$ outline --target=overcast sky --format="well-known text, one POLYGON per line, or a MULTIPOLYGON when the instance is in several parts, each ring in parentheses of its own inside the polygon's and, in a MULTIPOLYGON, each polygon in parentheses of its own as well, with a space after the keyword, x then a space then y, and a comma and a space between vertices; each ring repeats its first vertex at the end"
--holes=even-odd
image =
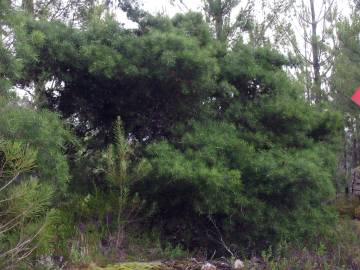
MULTIPOLYGON (((169 15, 173 15, 177 12, 181 11, 182 10, 178 7, 171 5, 169 0, 142 0, 145 9, 153 13, 165 11, 164 12, 169 15)), ((201 0, 185 0, 184 2, 188 8, 192 9, 193 10, 199 10, 201 6, 201 0)))

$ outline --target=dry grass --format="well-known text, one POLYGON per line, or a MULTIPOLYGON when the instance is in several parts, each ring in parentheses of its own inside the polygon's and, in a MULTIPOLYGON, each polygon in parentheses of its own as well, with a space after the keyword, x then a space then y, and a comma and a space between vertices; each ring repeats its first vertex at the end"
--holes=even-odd
POLYGON ((334 204, 341 217, 347 216, 353 218, 360 218, 360 201, 359 197, 351 196, 352 197, 344 196, 340 196, 342 197, 338 197, 334 204))

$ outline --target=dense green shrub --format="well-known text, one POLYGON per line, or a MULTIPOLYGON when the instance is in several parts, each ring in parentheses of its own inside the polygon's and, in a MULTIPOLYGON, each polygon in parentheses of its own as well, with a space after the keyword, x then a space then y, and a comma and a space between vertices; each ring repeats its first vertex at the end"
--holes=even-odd
MULTIPOLYGON (((270 47, 255 47, 238 40, 229 48, 212 38, 209 27, 199 14, 190 13, 172 18, 150 17, 143 21, 139 29, 132 31, 123 28, 111 18, 95 19, 85 26, 74 28, 61 23, 29 20, 24 23, 26 31, 17 38, 16 53, 24 65, 24 74, 18 85, 27 86, 39 81, 52 81, 52 86, 42 90, 49 107, 60 112, 75 129, 84 142, 83 161, 77 168, 76 178, 90 178, 84 180, 74 179, 73 186, 84 184, 95 188, 76 188, 93 193, 88 197, 93 199, 99 194, 107 194, 108 201, 89 211, 100 212, 97 222, 102 222, 104 211, 110 203, 112 215, 121 208, 121 200, 129 194, 139 194, 154 213, 152 224, 160 226, 165 236, 174 236, 176 244, 182 243, 188 246, 219 244, 219 239, 249 250, 278 243, 282 240, 303 239, 325 232, 336 216, 326 203, 334 196, 333 176, 336 165, 336 154, 341 123, 339 116, 324 107, 316 108, 304 100, 298 84, 284 71, 284 67, 292 64, 288 59, 270 47), (112 125, 118 115, 125 122, 121 142, 125 150, 112 145, 107 153, 107 165, 102 150, 111 143, 112 125), (132 173, 143 152, 150 166, 134 182, 132 173), (142 145, 138 156, 129 155, 130 142, 142 145)), ((50 115, 45 117, 46 128, 39 128, 37 121, 31 120, 19 138, 31 130, 31 137, 44 156, 39 163, 44 160, 44 174, 49 170, 57 173, 54 181, 60 185, 67 179, 64 156, 59 151, 65 142, 60 124, 46 122, 50 115)), ((3 111, 9 115, 3 119, 17 119, 24 109, 11 110, 9 106, 3 111)), ((8 136, 16 136, 12 124, 5 124, 8 136)), ((30 111, 24 119, 33 117, 30 111)))
POLYGON ((313 108, 298 95, 296 85, 289 79, 281 68, 285 60, 278 54, 270 50, 262 49, 251 53, 246 45, 238 44, 225 59, 224 74, 233 87, 233 96, 224 97, 214 102, 218 120, 200 120, 178 126, 176 130, 177 134, 173 139, 160 141, 149 145, 146 150, 148 159, 152 166, 151 172, 137 188, 147 201, 157 203, 158 210, 156 218, 163 219, 164 232, 172 234, 182 230, 186 232, 176 240, 187 238, 197 241, 190 235, 196 234, 203 239, 211 239, 218 243, 221 234, 231 243, 243 247, 262 247, 277 243, 282 240, 305 239, 327 231, 336 219, 336 214, 326 203, 335 196, 333 176, 337 161, 336 156, 341 124, 340 115, 327 111, 321 112, 313 108), (177 222, 180 216, 185 217, 183 223, 177 222))
MULTIPOLYGON (((268 150, 257 150, 240 136, 244 135, 231 125, 217 122, 203 124, 195 123, 192 131, 184 134, 178 144, 172 145, 165 141, 149 145, 147 149, 148 158, 152 166, 151 172, 138 188, 147 201, 157 203, 158 218, 173 220, 180 226, 190 226, 186 224, 179 225, 178 218, 183 218, 190 215, 192 222, 197 218, 206 220, 209 214, 217 218, 218 226, 222 228, 230 243, 237 243, 241 245, 255 244, 262 245, 273 244, 283 239, 293 239, 306 238, 320 232, 321 225, 326 231, 326 224, 332 225, 336 214, 323 204, 335 194, 330 171, 323 155, 327 150, 314 146, 310 149, 283 149, 278 146, 268 150)), ((203 227, 209 226, 216 230, 211 224, 204 223, 203 227)), ((206 232, 201 236, 207 238, 206 232)), ((171 221, 164 221, 169 225, 171 221)))
POLYGON ((26 175, 35 167, 36 151, 21 143, 8 141, 0 140, 0 204, 1 218, 0 225, 1 229, 0 238, 0 266, 2 269, 13 268, 31 258, 36 254, 48 254, 49 250, 46 248, 48 241, 52 236, 51 232, 47 229, 52 222, 52 215, 47 213, 50 209, 53 190, 48 184, 40 184, 37 179, 26 175))
POLYGON ((14 139, 27 144, 37 150, 36 165, 34 172, 41 181, 52 185, 58 191, 57 196, 65 193, 70 177, 69 172, 68 162, 66 154, 66 143, 72 142, 72 137, 56 114, 48 111, 35 111, 31 109, 18 106, 15 102, 11 102, 4 100, 0 100, 0 137, 7 139, 14 139))
POLYGON ((40 79, 54 80, 53 86, 48 88, 45 93, 50 107, 59 111, 67 118, 72 119, 76 118, 78 122, 74 126, 78 133, 83 136, 96 135, 100 141, 105 137, 110 143, 112 125, 118 115, 123 120, 126 131, 130 131, 140 139, 167 136, 174 122, 185 121, 197 115, 197 110, 213 91, 213 86, 219 70, 209 30, 199 14, 191 16, 178 16, 172 20, 167 18, 157 17, 150 20, 146 31, 140 34, 129 31, 110 18, 94 21, 82 29, 71 28, 59 22, 28 21, 26 25, 27 35, 21 35, 17 44, 18 55, 24 63, 24 75, 18 82, 22 85, 28 85, 40 79))

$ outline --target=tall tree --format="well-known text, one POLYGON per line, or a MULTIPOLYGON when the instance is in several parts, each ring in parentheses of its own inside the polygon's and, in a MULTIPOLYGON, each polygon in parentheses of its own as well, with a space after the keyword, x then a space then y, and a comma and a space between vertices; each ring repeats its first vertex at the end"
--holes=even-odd
POLYGON ((191 128, 179 128, 177 136, 148 145, 146 154, 153 168, 140 187, 140 193, 148 201, 157 203, 157 223, 169 232, 179 231, 177 218, 180 214, 183 218, 181 233, 187 244, 191 245, 195 242, 210 238, 204 231, 210 231, 209 216, 216 221, 225 239, 230 242, 259 248, 295 236, 316 234, 318 221, 332 222, 332 216, 323 202, 334 196, 332 177, 337 160, 336 156, 341 122, 341 116, 330 111, 320 112, 308 104, 282 68, 288 62, 282 55, 265 47, 258 48, 238 42, 222 59, 221 74, 235 91, 235 95, 228 99, 228 105, 221 117, 198 118, 190 123, 191 128), (185 236, 192 231, 198 231, 193 237, 189 238, 185 236), (241 235, 234 232, 243 231, 241 235))
MULTIPOLYGON (((202 11, 204 15, 207 22, 210 25, 217 40, 224 43, 229 41, 234 37, 237 32, 246 30, 250 27, 253 18, 252 15, 255 0, 247 0, 244 5, 240 5, 242 1, 238 0, 202 0, 202 11)), ((174 5, 180 3, 183 7, 184 5, 189 12, 191 10, 188 8, 185 0, 173 0, 170 2, 174 5)))
POLYGON ((83 135, 90 134, 108 137, 112 124, 117 116, 121 116, 126 130, 141 139, 160 137, 169 135, 175 123, 194 117, 214 89, 214 81, 217 77, 218 67, 215 56, 216 51, 211 49, 212 39, 208 37, 207 25, 197 16, 191 14, 178 16, 172 20, 154 17, 148 24, 153 26, 139 36, 121 27, 116 21, 109 19, 94 22, 82 30, 72 28, 60 23, 31 22, 29 35, 22 41, 30 45, 35 53, 28 55, 19 48, 18 54, 23 56, 26 67, 26 73, 20 83, 26 86, 44 76, 49 80, 54 80, 53 86, 44 91, 50 104, 62 112, 64 116, 74 120, 78 132, 83 135), (34 35, 45 37, 39 43, 34 39, 34 35), (60 46, 58 40, 62 41, 60 46))
POLYGON ((10 8, 10 3, 6 0, 0 0, 0 97, 5 95, 9 95, 9 91, 8 91, 11 87, 13 82, 18 75, 21 66, 19 62, 16 62, 13 54, 11 51, 12 44, 11 39, 11 30, 10 26, 13 15, 10 8))
POLYGON ((335 33, 335 27, 339 17, 337 6, 335 0, 330 0, 322 1, 321 5, 316 5, 315 0, 300 0, 294 5, 290 14, 295 14, 292 16, 288 16, 288 24, 292 28, 286 28, 281 30, 287 38, 288 42, 288 50, 295 54, 301 60, 302 64, 299 68, 298 76, 304 78, 305 94, 310 102, 319 104, 327 99, 328 83, 332 67, 334 54, 337 44, 335 33))
MULTIPOLYGON (((268 45, 271 40, 273 42, 274 34, 279 32, 275 28, 283 25, 284 19, 289 11, 295 0, 283 0, 271 2, 264 0, 260 1, 246 0, 248 1, 230 0, 203 0, 202 11, 207 21, 213 28, 214 34, 219 41, 224 42, 233 42, 240 38, 247 40, 253 44, 253 46, 261 46, 268 45)), ((171 0, 172 4, 179 3, 188 9, 186 0, 171 0)))
MULTIPOLYGON (((93 139, 97 144, 92 146, 98 148, 104 147, 110 140, 113 121, 120 116, 124 124, 124 132, 120 142, 137 140, 145 145, 145 152, 151 166, 150 171, 132 191, 138 191, 161 216, 166 226, 175 224, 169 221, 176 214, 175 229, 178 224, 179 213, 184 213, 193 228, 213 215, 223 231, 240 237, 235 242, 259 246, 268 244, 267 239, 271 239, 274 243, 282 239, 290 240, 295 235, 311 236, 316 234, 321 226, 332 220, 332 214, 322 202, 331 199, 334 193, 332 180, 340 118, 328 111, 321 112, 313 108, 302 99, 296 85, 287 75, 283 68, 290 63, 284 56, 267 46, 255 46, 239 39, 226 51, 214 37, 225 43, 223 34, 227 32, 227 21, 213 20, 218 26, 206 24, 199 13, 187 13, 170 19, 159 16, 148 16, 140 22, 144 29, 127 30, 110 17, 96 18, 84 26, 74 27, 55 21, 31 20, 25 25, 26 33, 17 37, 17 54, 24 66, 24 74, 17 84, 26 86, 42 77, 54 83, 45 90, 45 95, 52 109, 60 112, 84 140, 93 139), (218 35, 210 30, 210 25, 225 32, 218 35), (233 232, 247 232, 240 235, 233 232)), ((108 171, 120 182, 133 165, 123 170, 108 171)), ((123 159, 114 158, 115 168, 126 165, 123 159)), ((113 146, 112 151, 128 157, 128 151, 118 151, 113 146)), ((208 230, 192 230, 203 232, 208 230)))
POLYGON ((35 14, 34 1, 35 0, 22 0, 22 8, 31 15, 33 16, 35 14))
POLYGON ((342 112, 345 120, 344 139, 344 156, 342 164, 345 172, 349 174, 352 169, 360 165, 360 157, 359 153, 360 149, 360 115, 358 106, 351 101, 351 97, 354 91, 360 84, 360 48, 359 44, 360 24, 360 17, 355 8, 352 15, 349 19, 345 19, 338 24, 337 32, 339 40, 339 48, 335 58, 333 72, 331 78, 331 90, 330 94, 333 100, 333 104, 336 109, 342 112))
POLYGON ((141 5, 138 0, 118 0, 118 5, 122 11, 126 13, 127 17, 132 21, 137 23, 141 23, 142 20, 148 15, 147 12, 142 9, 141 5))
POLYGON ((281 36, 281 32, 278 28, 286 28, 286 19, 295 1, 293 0, 281 0, 272 2, 265 0, 257 1, 254 7, 254 17, 251 23, 251 25, 247 30, 249 35, 249 39, 253 46, 263 46, 270 45, 282 49, 281 39, 285 38, 281 36))
MULTIPOLYGON (((59 20, 58 19, 70 24, 80 25, 85 24, 91 20, 95 16, 101 16, 106 11, 110 14, 110 7, 112 4, 112 0, 103 0, 97 1, 93 0, 89 1, 59 0, 22 0, 21 7, 31 19, 59 20)), ((45 94, 46 86, 49 81, 44 77, 37 77, 32 83, 29 91, 27 91, 32 97, 33 104, 37 108, 43 108, 48 106, 45 94)), ((41 35, 35 35, 34 39, 41 38, 41 35)), ((22 31, 24 29, 17 29, 18 31, 22 31)), ((12 4, 16 6, 16 1, 12 4)))
POLYGON ((231 24, 231 19, 230 17, 234 8, 240 3, 240 0, 204 0, 204 10, 208 21, 210 21, 214 25, 216 38, 223 42, 227 40, 231 32, 232 25, 231 24))
POLYGON ((321 87, 320 66, 320 49, 317 32, 318 25, 318 21, 316 17, 314 4, 314 0, 309 0, 310 1, 311 19, 311 38, 312 58, 312 62, 314 77, 313 90, 315 102, 320 102, 321 98, 321 87))

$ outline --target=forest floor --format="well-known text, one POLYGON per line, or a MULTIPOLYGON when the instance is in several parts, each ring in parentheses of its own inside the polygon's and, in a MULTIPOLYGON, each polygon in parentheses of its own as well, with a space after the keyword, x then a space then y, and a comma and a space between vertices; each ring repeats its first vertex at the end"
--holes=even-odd
MULTIPOLYGON (((244 260, 244 268, 238 268, 244 270, 291 269, 344 269, 360 269, 360 257, 358 256, 360 240, 360 219, 351 219, 341 218, 340 224, 348 224, 341 228, 345 229, 341 232, 343 240, 335 245, 351 251, 344 252, 340 255, 335 254, 333 250, 326 248, 322 251, 317 251, 296 250, 284 257, 276 257, 271 256, 271 258, 255 257, 250 260, 244 260), (349 241, 347 233, 352 234, 349 241)), ((133 262, 126 262, 110 264, 106 266, 99 266, 95 264, 91 264, 80 266, 68 266, 65 270, 233 270, 234 262, 226 259, 214 260, 207 261, 204 259, 188 257, 190 258, 169 260, 168 259, 145 262, 137 262, 135 257, 133 262)))
MULTIPOLYGON (((280 270, 295 269, 318 269, 360 269, 360 200, 341 198, 334 203, 341 217, 338 223, 334 228, 334 234, 338 238, 332 244, 319 242, 319 247, 314 250, 308 249, 305 247, 293 247, 289 245, 285 254, 279 257, 274 253, 270 254, 266 254, 262 257, 255 257, 249 260, 244 261, 245 266, 239 269, 263 270, 272 269, 280 270)), ((68 266, 65 270, 232 270, 234 265, 233 261, 224 259, 207 261, 203 258, 193 258, 188 254, 178 259, 169 259, 164 252, 159 260, 153 257, 143 257, 138 254, 147 253, 149 247, 141 246, 143 247, 134 251, 139 256, 133 256, 128 258, 130 262, 125 262, 99 266, 95 264, 89 264, 81 266, 68 266), (206 265, 211 267, 206 268, 206 265)))
POLYGON ((132 262, 122 263, 111 265, 104 267, 99 267, 95 265, 91 265, 82 267, 76 267, 66 268, 69 270, 186 270, 201 270, 205 268, 207 270, 214 270, 212 269, 221 270, 229 270, 233 269, 230 263, 223 261, 218 260, 216 261, 199 261, 193 258, 189 258, 189 259, 169 261, 165 261, 161 262, 160 261, 154 262, 146 262, 148 263, 140 262, 132 262), (205 266, 208 265, 208 268, 205 266))

